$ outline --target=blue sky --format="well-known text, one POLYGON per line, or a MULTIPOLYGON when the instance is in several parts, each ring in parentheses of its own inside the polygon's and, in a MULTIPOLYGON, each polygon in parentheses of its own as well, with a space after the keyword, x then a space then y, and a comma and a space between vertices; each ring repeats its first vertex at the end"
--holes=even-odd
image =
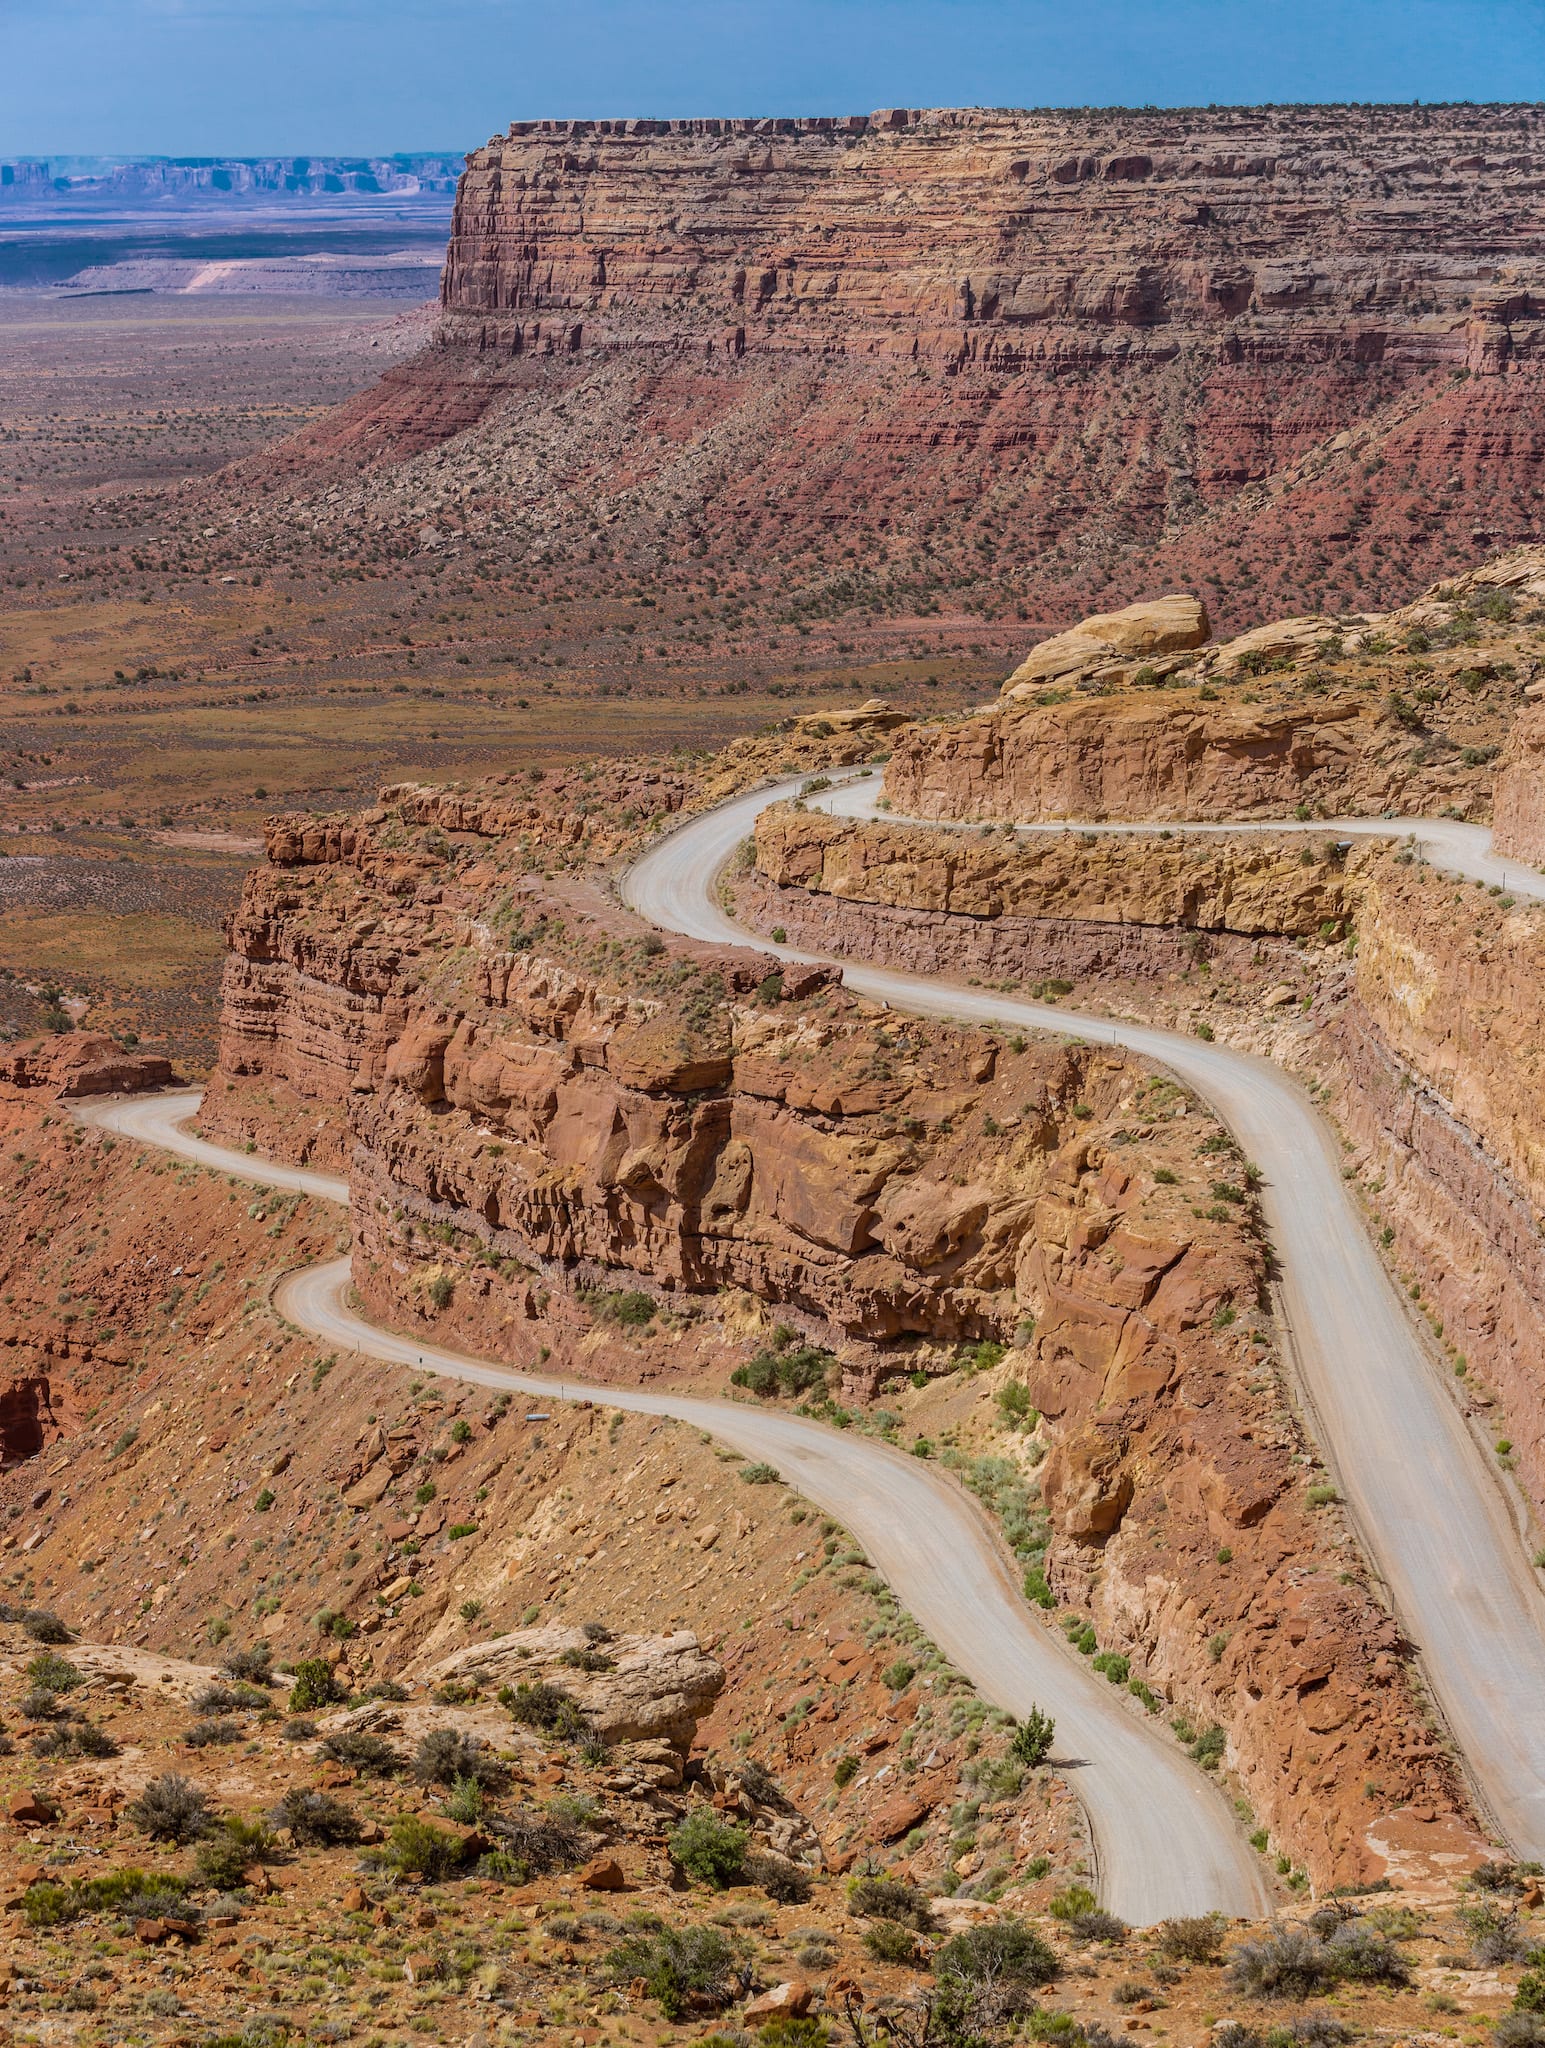
POLYGON ((472 147, 517 116, 854 112, 888 105, 1186 103, 1307 100, 1530 99, 1545 97, 1545 0, 84 0, 81 0, 0 0, 0 153, 343 151, 472 147))

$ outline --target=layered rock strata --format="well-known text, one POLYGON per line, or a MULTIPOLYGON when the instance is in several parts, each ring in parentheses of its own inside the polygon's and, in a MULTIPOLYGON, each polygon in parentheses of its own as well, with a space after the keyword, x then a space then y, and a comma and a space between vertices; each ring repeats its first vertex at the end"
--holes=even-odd
MULTIPOLYGON (((1399 1634, 1362 1584, 1346 1532, 1304 1493, 1305 1446, 1273 1362, 1263 1255, 1230 1141, 1176 1089, 1108 1050, 1016 1042, 873 1012, 812 969, 803 981, 756 953, 727 953, 646 936, 587 883, 528 871, 495 811, 460 793, 456 827, 417 823, 418 793, 351 823, 270 832, 279 861, 254 876, 235 924, 223 1072, 208 1093, 207 1122, 273 1144, 305 1114, 351 1164, 357 1296, 382 1321, 446 1335, 522 1364, 547 1355, 597 1381, 690 1375, 763 1342, 772 1318, 840 1350, 847 1398, 870 1396, 891 1373, 948 1369, 957 1343, 996 1339, 1043 1420, 1028 1452, 1045 1512, 1037 1547, 1046 1581, 1162 1701, 1219 1730, 1259 1819, 1318 1882, 1378 1875, 1367 1823, 1407 1804, 1444 1817, 1464 1810, 1453 1765, 1414 1707, 1399 1634)), ((1216 865, 1194 907, 1211 911, 1250 890, 1298 923, 1343 901, 1345 878, 1253 847, 1242 890, 1216 865)), ((1086 908, 1069 850, 1054 842, 1036 861, 1045 898, 1086 908)), ((796 859, 795 833, 829 825, 796 812, 767 830, 796 859)), ((1188 878, 1174 861, 1162 887, 1181 902, 1188 878)), ((952 892, 975 887, 963 859, 952 892)))
POLYGON ((1531 494, 1545 464, 1537 391, 1545 286, 1539 260, 1540 110, 1520 108, 1239 109, 1060 112, 901 110, 851 120, 523 122, 472 153, 457 197, 434 346, 280 451, 244 467, 232 497, 293 487, 308 532, 417 536, 426 520, 459 524, 470 540, 519 533, 593 560, 596 528, 630 562, 783 563, 803 616, 927 620, 960 602, 969 617, 1051 618, 1074 586, 1090 610, 1216 575, 1218 618, 1241 623, 1264 586, 1296 610, 1331 610, 1439 573, 1478 530, 1508 541, 1534 533, 1531 494), (836 523, 867 540, 856 565, 830 545, 836 523))

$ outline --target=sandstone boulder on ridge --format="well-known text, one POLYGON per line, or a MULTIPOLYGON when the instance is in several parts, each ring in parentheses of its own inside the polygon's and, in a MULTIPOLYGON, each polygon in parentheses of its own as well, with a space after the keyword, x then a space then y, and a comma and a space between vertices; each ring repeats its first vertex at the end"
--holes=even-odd
POLYGON ((684 1752, 690 1745, 699 1719, 706 1715, 725 1684, 725 1668, 703 1652, 696 1635, 683 1630, 667 1635, 627 1635, 593 1644, 582 1628, 554 1625, 517 1631, 461 1650, 434 1667, 428 1675, 431 1684, 474 1679, 486 1685, 552 1684, 567 1694, 590 1727, 609 1745, 663 1741, 684 1752), (604 1659, 604 1669, 586 1670, 583 1664, 604 1659))
POLYGON ((1069 630, 1039 643, 1004 683, 1003 695, 1015 699, 1049 684, 1090 679, 1124 680, 1131 669, 1150 657, 1184 653, 1203 645, 1210 636, 1210 622, 1202 600, 1188 593, 1172 593, 1157 599, 1134 604, 1117 612, 1090 616, 1069 630))

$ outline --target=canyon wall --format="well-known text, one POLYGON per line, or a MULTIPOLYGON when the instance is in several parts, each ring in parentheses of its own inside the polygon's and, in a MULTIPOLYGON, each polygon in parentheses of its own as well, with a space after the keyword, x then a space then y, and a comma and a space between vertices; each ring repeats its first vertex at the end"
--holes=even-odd
POLYGON ((741 911, 759 931, 781 924, 796 943, 933 975, 1008 985, 1036 975, 1093 981, 1123 1009, 1167 1021, 1162 981, 1184 982, 1184 1016, 1207 1016, 1220 1035, 1334 1076, 1336 1113, 1354 1146, 1357 1176, 1424 1313, 1468 1378, 1461 1394, 1472 1413, 1510 1440, 1508 1456, 1535 1505, 1545 1504, 1545 1150, 1545 1073, 1534 1020, 1545 962, 1545 910, 1442 875, 1401 850, 1370 845, 1339 862, 1332 844, 1239 839, 1033 837, 1019 843, 999 835, 836 820, 788 807, 765 814, 758 828, 758 873, 737 889, 741 911), (1309 1037, 1276 1026, 1259 998, 1287 996, 1316 999, 1309 1037), (1345 967, 1341 947, 1303 954, 1303 940, 1354 935, 1355 967, 1345 967), (1206 959, 1217 993, 1192 971, 1206 959))
POLYGON ((1016 370, 1038 361, 1172 355, 1184 334, 1231 339, 1234 360, 1483 365, 1537 343, 1538 197, 1545 133, 1538 107, 1501 110, 1292 108, 1080 113, 898 110, 856 119, 519 122, 471 156, 458 193, 442 288, 448 345, 515 352, 536 344, 572 348, 717 337, 728 350, 828 347, 852 353, 1016 370))
POLYGON ((1536 866, 1545 865, 1545 707, 1536 702, 1525 705, 1512 727, 1497 772, 1494 791, 1494 850, 1504 856, 1512 856, 1536 866))
POLYGON ((385 535, 450 516, 472 542, 522 535, 588 563, 604 527, 608 557, 643 569, 699 563, 722 574, 779 565, 778 618, 1053 619, 1086 601, 1211 580, 1218 620, 1360 603, 1364 584, 1388 604, 1473 549, 1476 532, 1505 541, 1533 536, 1545 447, 1538 396, 1545 287, 1539 252, 1545 116, 1526 107, 911 112, 843 120, 522 122, 472 154, 456 200, 435 345, 343 408, 234 475, 239 495, 293 492, 291 511, 312 532, 385 535))
MULTIPOLYGON (((1375 1823, 1412 1805, 1444 1827, 1465 1808, 1457 1773, 1410 1692, 1404 1643, 1365 1585, 1347 1530, 1305 1493, 1314 1469, 1277 1364, 1257 1218, 1214 1197, 1217 1176, 1243 1171, 1224 1133, 1179 1090, 1106 1049, 1016 1040, 888 1015, 849 999, 828 973, 645 934, 587 879, 540 871, 539 827, 513 831, 488 794, 399 792, 362 819, 270 828, 270 864, 251 878, 233 937, 221 1070, 206 1096, 204 1126, 276 1149, 327 1145, 353 1181, 356 1293, 378 1320, 604 1383, 670 1380, 716 1387, 777 1318, 840 1353, 843 1398, 865 1402, 896 1374, 949 1383, 962 1344, 995 1338, 1035 1407, 1040 1570, 1064 1609, 1081 1610, 1156 1700, 1223 1731, 1229 1765, 1272 1838, 1321 1884, 1379 1875, 1375 1823)), ((1194 874, 1166 847, 1157 906, 1303 923, 1346 902, 1340 863, 1251 845, 1233 881, 1216 853, 1194 874)), ((1024 908, 1034 887, 1065 909, 1088 907, 1072 847, 1052 840, 1016 875, 997 843, 938 834, 954 903, 971 894, 970 849, 1024 908)), ((764 827, 781 860, 842 863, 849 828, 791 810, 764 827)), ((934 923, 978 925, 956 908, 934 923)))

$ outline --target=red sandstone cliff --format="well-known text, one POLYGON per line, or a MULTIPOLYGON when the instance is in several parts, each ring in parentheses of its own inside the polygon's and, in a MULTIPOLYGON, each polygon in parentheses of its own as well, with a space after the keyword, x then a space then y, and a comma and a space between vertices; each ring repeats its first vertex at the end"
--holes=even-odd
POLYGON ((1365 583, 1390 602, 1483 534, 1529 536, 1545 444, 1537 395, 1545 285, 1538 259, 1545 115, 1520 108, 1296 108, 1105 112, 903 111, 851 121, 528 122, 472 154, 457 197, 436 346, 253 471, 269 486, 289 473, 311 521, 376 534, 454 507, 472 536, 519 532, 591 547, 599 523, 615 556, 780 560, 805 616, 932 615, 946 600, 972 614, 1048 617, 1098 593, 1135 595, 1144 583, 1217 579, 1224 622, 1271 600, 1349 603, 1365 583), (312 502, 308 477, 374 463, 370 489, 312 502), (869 537, 863 559, 841 553, 859 530, 869 537))

